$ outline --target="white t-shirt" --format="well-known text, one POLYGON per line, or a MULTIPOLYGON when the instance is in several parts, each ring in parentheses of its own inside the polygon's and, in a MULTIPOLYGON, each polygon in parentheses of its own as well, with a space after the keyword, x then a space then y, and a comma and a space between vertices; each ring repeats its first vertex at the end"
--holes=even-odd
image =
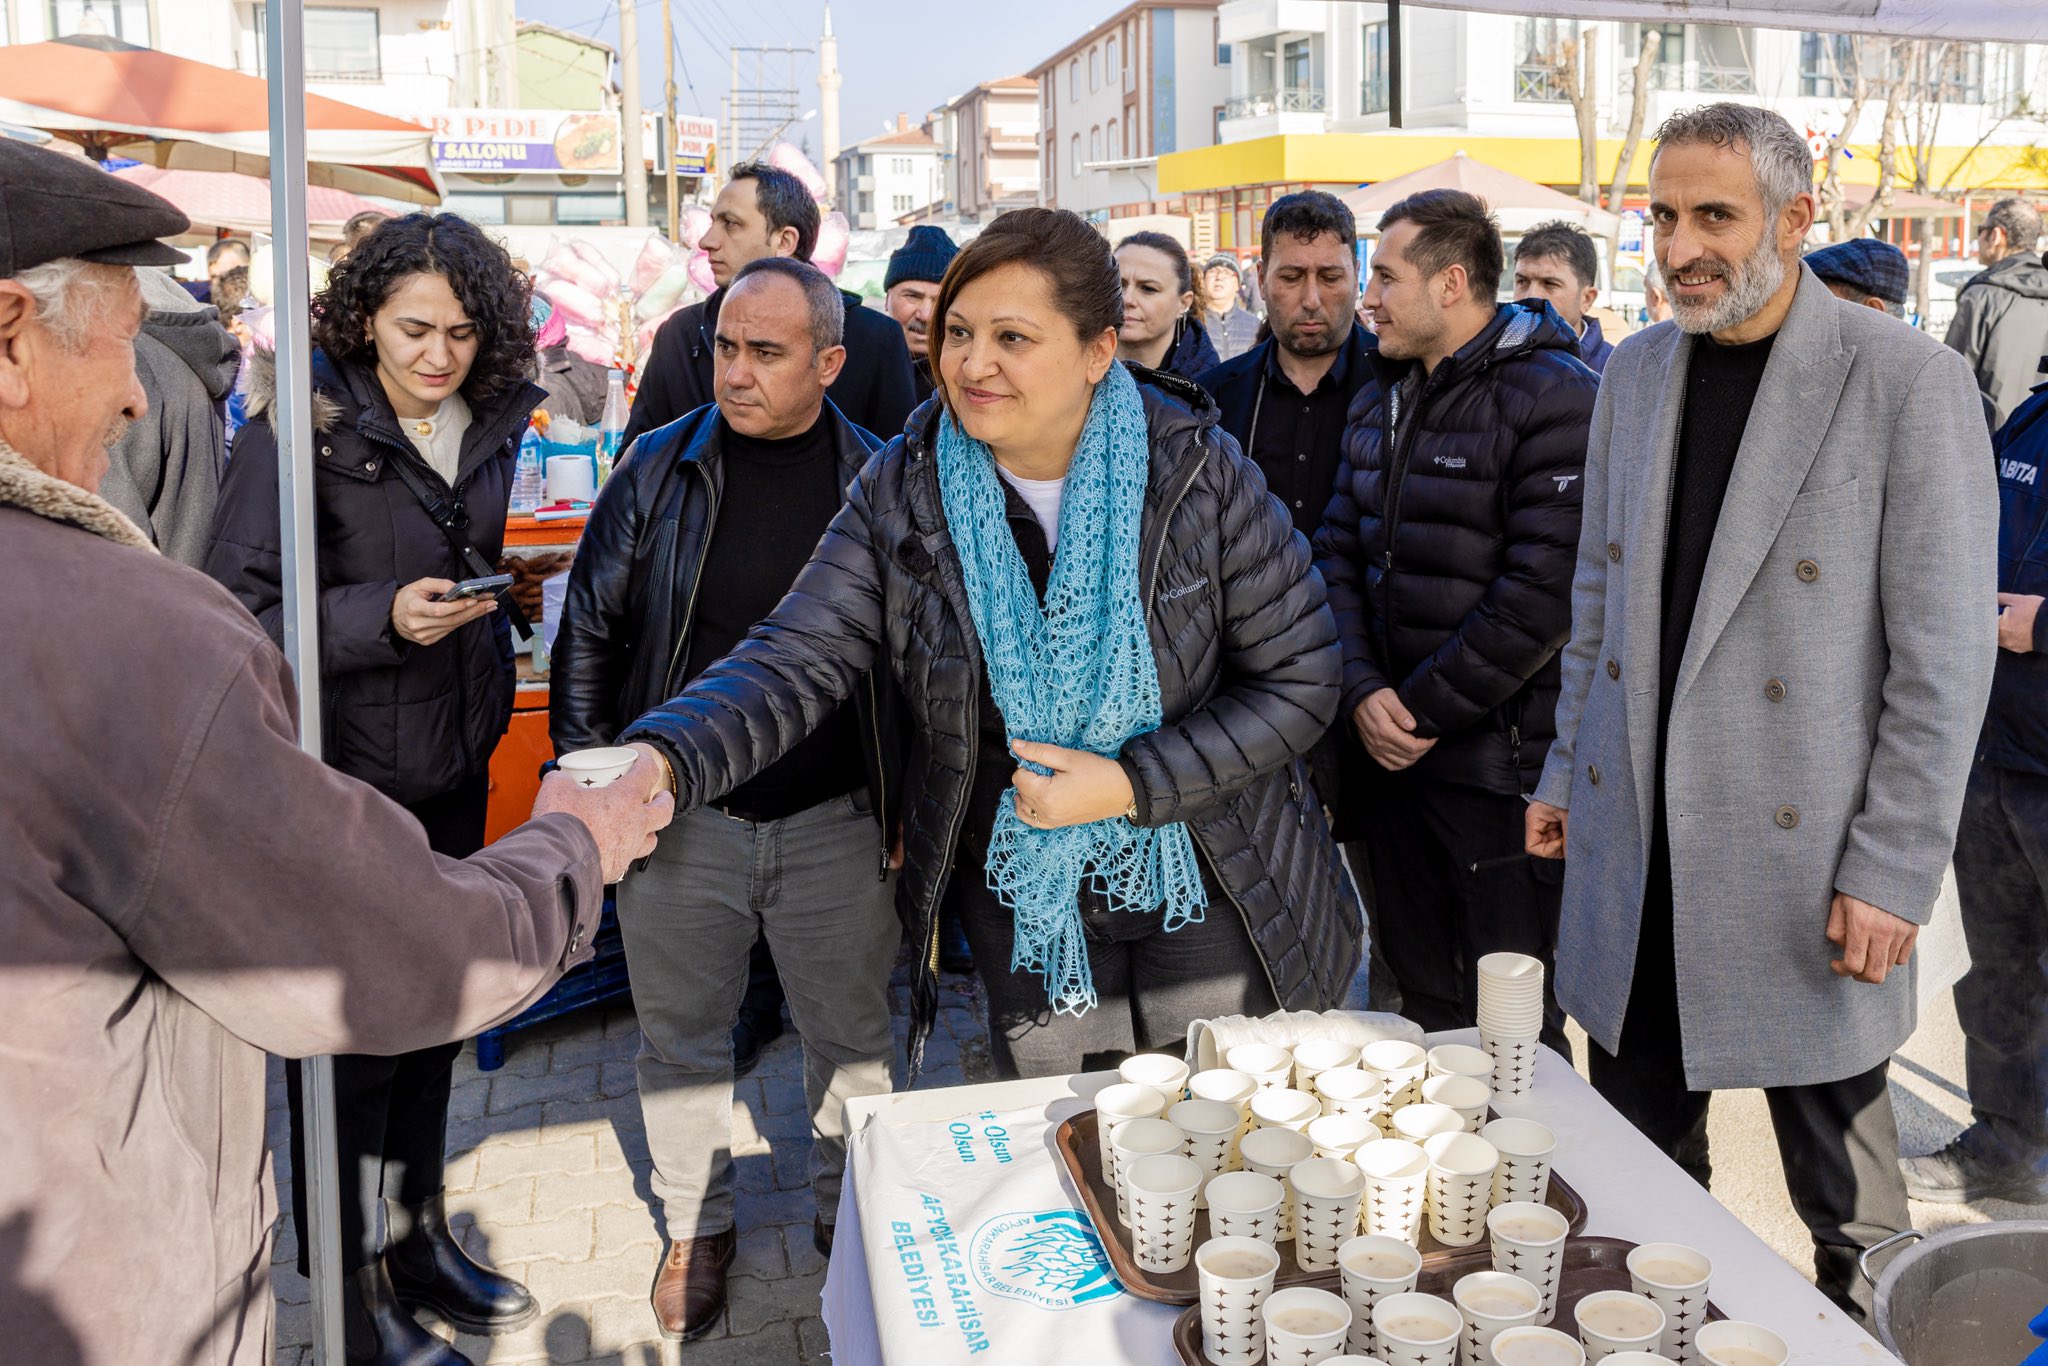
POLYGON ((1044 532, 1049 552, 1056 549, 1064 479, 1036 480, 1020 477, 997 464, 997 471, 1003 480, 1018 493, 1029 506, 1044 532))
POLYGON ((451 486, 456 482, 463 439, 471 420, 471 413, 465 401, 458 392, 443 400, 430 417, 422 419, 398 418, 399 424, 425 461, 451 486))

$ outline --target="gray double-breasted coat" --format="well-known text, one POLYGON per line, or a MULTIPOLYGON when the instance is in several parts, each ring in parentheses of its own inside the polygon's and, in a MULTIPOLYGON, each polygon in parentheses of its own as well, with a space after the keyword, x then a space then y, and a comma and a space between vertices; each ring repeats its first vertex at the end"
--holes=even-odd
MULTIPOLYGON (((1911 1033, 1915 997, 1910 969, 1874 986, 1834 976, 1825 927, 1836 889, 1919 924, 1928 920, 1953 844, 1966 776, 1985 707, 1995 652, 1997 493, 1976 385, 1963 358, 1899 320, 1838 300, 1806 269, 1761 381, 1721 511, 1671 705, 1664 775, 1672 865, 1679 1003, 1688 1084, 1695 1089, 1803 1084, 1839 1079, 1875 1067, 1911 1033)), ((1656 775, 1662 570, 1690 336, 1665 323, 1623 341, 1606 368, 1589 439, 1583 515, 1557 729, 1537 798, 1570 811, 1557 981, 1559 1000, 1603 1047, 1616 1050, 1630 994, 1650 847, 1656 775)))

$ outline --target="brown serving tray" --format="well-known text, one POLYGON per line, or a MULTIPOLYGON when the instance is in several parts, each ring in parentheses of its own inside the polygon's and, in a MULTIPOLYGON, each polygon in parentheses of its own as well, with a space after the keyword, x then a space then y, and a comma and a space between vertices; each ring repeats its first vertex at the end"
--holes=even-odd
MULTIPOLYGON (((1574 1308, 1581 1298, 1601 1290, 1629 1290, 1632 1286, 1625 1259, 1637 1244, 1624 1240, 1598 1236, 1567 1238, 1552 1326, 1577 1339, 1574 1308)), ((1427 1256, 1416 1289, 1448 1299, 1457 1280, 1472 1272, 1492 1269, 1490 1253, 1484 1245, 1442 1252, 1433 1260, 1427 1256)), ((1189 1366, 1210 1366, 1202 1350, 1199 1306, 1188 1308, 1175 1322, 1171 1338, 1182 1362, 1189 1366)), ((1335 1271, 1304 1276, 1297 1272, 1293 1283, 1323 1289, 1341 1296, 1341 1274, 1335 1271)), ((1710 1301, 1706 1311, 1706 1321, 1722 1320, 1727 1316, 1710 1301)), ((1283 1269, 1290 1265, 1283 1252, 1283 1269)))
MULTIPOLYGON (((1133 1295, 1163 1303, 1193 1305, 1199 1297, 1197 1273, 1192 1263, 1177 1273, 1150 1273, 1139 1266, 1129 1242, 1127 1227, 1117 1219, 1115 1191, 1103 1180, 1095 1110, 1081 1111, 1059 1125, 1055 1145, 1077 1186, 1081 1201, 1101 1240, 1117 1280, 1133 1295)), ((1569 1234, 1577 1235, 1586 1225, 1588 1212, 1584 1199, 1552 1170, 1546 1203, 1567 1217, 1569 1234)), ((1436 1261, 1463 1256, 1472 1248, 1447 1248, 1435 1240, 1424 1221, 1419 1242, 1426 1269, 1436 1261)), ((1295 1264, 1292 1240, 1277 1245, 1281 1261, 1275 1284, 1302 1282, 1319 1273, 1305 1273, 1295 1264)), ((1197 1247, 1210 1236, 1206 1209, 1196 1213, 1194 1241, 1197 1247)), ((1483 1241, 1475 1246, 1482 1257, 1488 1255, 1483 1241)))

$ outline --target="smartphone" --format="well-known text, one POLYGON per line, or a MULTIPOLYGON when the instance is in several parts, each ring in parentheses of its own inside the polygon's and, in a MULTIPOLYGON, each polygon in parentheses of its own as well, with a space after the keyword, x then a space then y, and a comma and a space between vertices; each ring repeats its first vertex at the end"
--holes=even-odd
POLYGON ((487 597, 494 597, 510 587, 513 581, 510 574, 497 574, 464 580, 438 596, 433 600, 443 602, 456 602, 487 597))

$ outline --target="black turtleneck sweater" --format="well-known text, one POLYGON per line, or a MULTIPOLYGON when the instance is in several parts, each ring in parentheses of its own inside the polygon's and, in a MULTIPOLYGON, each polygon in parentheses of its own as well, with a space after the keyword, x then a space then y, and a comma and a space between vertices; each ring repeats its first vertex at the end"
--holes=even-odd
MULTIPOLYGON (((807 432, 781 440, 746 437, 720 421, 722 490, 699 585, 684 680, 691 681, 732 650, 784 597, 842 503, 843 492, 831 426, 823 412, 807 432)), ((778 761, 715 804, 752 819, 782 819, 865 784, 857 714, 851 703, 843 705, 778 761)))

